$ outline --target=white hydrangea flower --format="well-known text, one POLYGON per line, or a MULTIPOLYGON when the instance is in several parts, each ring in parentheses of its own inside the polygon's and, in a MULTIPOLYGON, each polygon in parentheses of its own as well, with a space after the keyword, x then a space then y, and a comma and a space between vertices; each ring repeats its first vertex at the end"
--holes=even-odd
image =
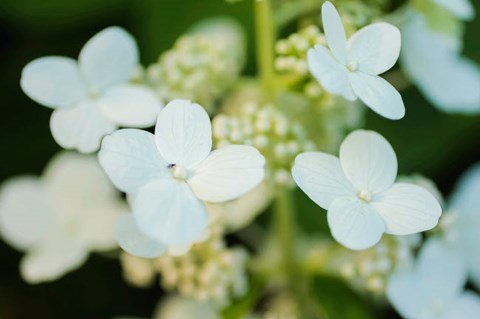
POLYGON ((442 6, 448 10, 454 15, 458 18, 462 20, 473 20, 475 16, 475 10, 470 0, 434 0, 435 3, 442 6))
POLYGON ((406 319, 475 319, 480 318, 480 297, 472 292, 464 291, 464 286, 466 282, 466 276, 462 265, 455 251, 446 249, 441 243, 434 239, 427 242, 421 251, 415 268, 399 272, 391 276, 387 289, 387 297, 399 313, 406 319))
POLYGON ((339 158, 326 153, 316 152, 308 152, 298 155, 292 170, 293 177, 298 186, 317 204, 328 211, 327 218, 333 237, 342 244, 351 249, 365 249, 371 247, 379 241, 383 233, 398 235, 407 235, 431 229, 436 225, 441 214, 441 206, 430 192, 416 185, 404 183, 394 183, 397 175, 397 160, 393 149, 386 139, 374 131, 357 130, 346 137, 341 146, 339 158))
POLYGON ((461 55, 462 46, 459 40, 442 33, 431 30, 428 26, 424 16, 420 13, 410 10, 401 26, 403 46, 401 53, 401 64, 403 69, 408 76, 431 103, 442 111, 452 113, 476 114, 480 113, 480 67, 473 61, 461 55))
POLYGON ((395 64, 400 54, 401 38, 399 30, 391 24, 380 22, 369 25, 359 30, 347 41, 345 31, 338 13, 334 6, 328 1, 322 5, 322 17, 325 34, 329 50, 322 45, 317 45, 308 51, 307 59, 310 71, 326 90, 330 93, 343 96, 347 100, 353 101, 358 98, 375 112, 389 119, 401 119, 405 113, 404 103, 398 91, 389 83, 378 75, 387 71, 395 64))
POLYGON ((117 247, 114 237, 114 220, 127 208, 110 182, 95 158, 78 154, 65 152, 56 156, 48 166, 43 176, 39 178, 31 176, 15 177, 5 183, 0 191, 0 231, 4 240, 17 249, 27 252, 20 265, 21 276, 29 283, 35 283, 54 280, 82 265, 87 258, 90 251, 107 251, 117 247))
POLYGON ((57 143, 67 149, 76 149, 84 153, 94 152, 98 149, 103 136, 112 132, 119 126, 136 127, 148 127, 154 124, 161 106, 154 93, 144 86, 128 83, 139 64, 138 50, 135 41, 130 34, 118 27, 109 27, 98 33, 89 40, 80 51, 78 62, 68 57, 53 56, 43 57, 35 60, 26 65, 23 70, 20 83, 23 90, 31 99, 47 107, 55 109, 51 117, 50 126, 52 134, 57 143))
POLYGON ((210 120, 205 110, 199 105, 186 100, 173 100, 159 114, 154 135, 145 131, 130 129, 120 130, 105 138, 99 153, 100 162, 116 186, 126 193, 133 194, 132 199, 133 214, 123 216, 118 222, 118 238, 121 247, 131 254, 143 257, 155 257, 161 255, 166 246, 188 245, 202 235, 208 223, 207 211, 203 202, 224 202, 238 197, 246 193, 261 182, 264 176, 265 158, 253 147, 240 145, 228 145, 212 152, 212 133, 210 120))
POLYGON ((480 288, 480 236, 480 200, 479 196, 480 192, 480 164, 476 164, 463 175, 455 189, 453 194, 449 202, 449 208, 452 212, 454 219, 449 225, 444 225, 446 233, 446 245, 458 251, 462 259, 471 279, 476 286, 480 288))

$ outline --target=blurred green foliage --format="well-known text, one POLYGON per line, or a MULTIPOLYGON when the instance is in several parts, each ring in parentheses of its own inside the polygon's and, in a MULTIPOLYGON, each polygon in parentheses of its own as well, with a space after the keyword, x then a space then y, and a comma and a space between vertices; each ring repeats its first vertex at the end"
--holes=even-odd
MULTIPOLYGON (((195 22, 206 17, 222 15, 232 16, 243 25, 249 37, 249 57, 246 72, 253 75, 255 69, 252 1, 243 1, 236 4, 228 4, 221 0, 53 0, 0 0, 0 88, 2 111, 0 118, 2 160, 0 180, 19 174, 39 174, 52 155, 60 150, 51 137, 48 123, 51 110, 38 105, 20 92, 19 81, 22 67, 35 58, 45 55, 65 55, 75 57, 86 40, 103 28, 112 25, 122 25, 138 39, 143 64, 154 62, 160 53, 171 46, 177 37, 195 22)), ((18 273, 18 263, 21 255, 2 242, 0 246, 0 259, 2 263, 0 275, 0 319, 41 318, 108 318, 114 315, 150 316, 161 293, 158 287, 145 290, 131 288, 123 281, 118 260, 94 255, 83 268, 54 283, 30 286, 22 281, 18 273)), ((416 89, 412 88, 403 93, 408 113, 401 121, 392 122, 369 112, 367 127, 381 132, 392 144, 398 154, 400 174, 420 172, 434 179, 444 193, 449 193, 456 178, 470 165, 480 159, 480 117, 453 116, 440 113, 426 102, 416 89)), ((345 286, 328 278, 316 278, 315 283, 315 296, 322 304, 330 319, 349 318, 353 319, 382 318, 345 286)), ((303 193, 298 192, 298 219, 308 233, 325 227, 325 217, 321 209, 311 203, 303 193)), ((466 54, 480 63, 480 42, 478 38, 480 19, 468 24, 465 47, 466 54)), ((480 2, 472 1, 479 12, 480 2)))

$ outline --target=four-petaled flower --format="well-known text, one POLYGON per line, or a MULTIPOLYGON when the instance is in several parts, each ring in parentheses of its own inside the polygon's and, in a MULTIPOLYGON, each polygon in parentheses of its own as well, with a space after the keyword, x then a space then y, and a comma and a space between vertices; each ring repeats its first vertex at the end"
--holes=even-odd
POLYGON ((395 64, 400 54, 401 38, 398 28, 390 24, 381 22, 369 25, 359 30, 347 41, 345 33, 339 14, 333 5, 327 1, 322 5, 322 17, 325 35, 329 49, 321 45, 317 45, 308 51, 308 65, 312 74, 328 92, 342 96, 346 99, 352 101, 358 98, 375 112, 389 119, 401 119, 405 113, 405 108, 401 96, 394 87, 378 75, 387 71, 395 64))
POLYGON ((396 235, 406 235, 431 229, 436 225, 441 214, 440 204, 430 192, 416 185, 404 183, 394 183, 397 175, 397 160, 393 148, 381 135, 372 131, 358 130, 348 135, 341 145, 339 158, 329 154, 318 152, 309 152, 298 155, 292 170, 293 177, 298 186, 317 204, 328 211, 327 218, 333 237, 348 248, 355 249, 365 249, 372 246, 378 242, 384 232, 396 235))
POLYGON ((55 56, 43 57, 35 60, 26 65, 22 71, 21 84, 22 89, 30 98, 43 105, 55 109, 51 117, 50 126, 52 134, 57 143, 66 149, 76 149, 84 153, 95 152, 99 147, 102 137, 116 130, 117 126, 138 127, 148 127, 153 125, 160 109, 161 105, 152 91, 145 86, 128 83, 138 66, 138 51, 134 38, 119 27, 110 27, 93 36, 81 50, 78 62, 70 58, 55 56))
POLYGON ((21 262, 20 271, 23 278, 30 283, 35 283, 54 280, 79 267, 85 262, 90 251, 107 251, 117 247, 114 236, 114 224, 117 217, 129 210, 103 171, 95 157, 75 153, 63 152, 56 156, 47 167, 42 177, 25 176, 12 178, 3 185, 0 194, 0 232, 2 237, 15 248, 27 252, 21 262))
POLYGON ((133 214, 125 215, 118 221, 117 238, 122 248, 133 254, 146 257, 154 257, 162 254, 166 246, 187 245, 198 238, 206 228, 208 219, 206 207, 202 201, 211 202, 224 202, 241 196, 261 182, 264 176, 265 159, 254 147, 235 145, 226 146, 212 152, 212 136, 210 120, 206 112, 200 105, 184 100, 173 100, 159 114, 154 135, 146 131, 130 129, 120 130, 104 138, 99 155, 100 162, 115 185, 132 197, 133 214))
POLYGON ((414 268, 400 271, 390 276, 387 288, 387 297, 397 311, 406 319, 475 319, 480 318, 480 299, 476 294, 463 290, 467 278, 456 251, 448 249, 436 239, 431 239, 424 244, 414 268))

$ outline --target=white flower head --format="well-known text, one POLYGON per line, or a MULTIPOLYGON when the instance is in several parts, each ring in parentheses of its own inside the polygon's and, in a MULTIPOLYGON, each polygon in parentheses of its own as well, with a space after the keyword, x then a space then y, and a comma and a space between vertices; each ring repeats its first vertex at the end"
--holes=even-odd
POLYGON ((342 244, 351 249, 365 249, 371 247, 379 241, 383 233, 398 235, 407 235, 431 229, 436 225, 441 214, 440 204, 430 192, 416 185, 404 183, 395 183, 397 172, 397 160, 393 149, 386 139, 374 131, 357 130, 347 136, 341 145, 339 158, 326 153, 316 152, 309 152, 298 155, 292 170, 293 177, 298 186, 317 204, 328 211, 327 218, 333 237, 342 244))
POLYGON ((264 176, 265 158, 253 147, 240 145, 231 145, 223 147, 212 152, 212 134, 210 120, 205 110, 199 105, 186 100, 173 100, 159 114, 154 135, 145 131, 130 129, 120 130, 105 138, 99 153, 100 162, 115 185, 124 192, 131 194, 133 214, 123 216, 118 223, 118 239, 123 249, 132 254, 145 257, 155 257, 161 255, 165 246, 187 245, 201 236, 208 223, 207 211, 203 202, 224 202, 238 197, 246 193, 261 182, 264 176))
POLYGON ((346 99, 352 101, 358 98, 375 112, 389 119, 401 119, 405 113, 404 103, 398 91, 390 84, 378 75, 387 71, 395 64, 400 54, 401 38, 398 28, 390 24, 381 22, 369 25, 356 32, 348 41, 339 14, 333 5, 327 1, 322 5, 322 17, 325 35, 329 49, 321 45, 317 45, 308 51, 307 57, 310 71, 326 90, 332 94, 341 95, 346 99))
POLYGON ((403 45, 401 53, 401 66, 410 79, 417 85, 419 89, 432 104, 444 112, 452 113, 475 114, 480 113, 480 67, 473 61, 461 55, 461 44, 459 40, 439 32, 430 29, 425 18, 421 13, 412 10, 407 12, 407 16, 401 26, 403 45))
POLYGON ((480 318, 480 298, 475 293, 464 291, 464 286, 466 282, 466 278, 464 270, 456 252, 447 248, 435 238, 425 244, 421 251, 415 268, 401 271, 391 276, 387 287, 387 297, 397 311, 406 319, 475 319, 480 318))
POLYGON ((23 91, 33 100, 45 106, 55 109, 51 117, 50 126, 54 138, 58 144, 67 149, 76 149, 84 153, 94 152, 98 149, 103 136, 112 132, 119 126, 138 127, 148 127, 154 124, 161 106, 154 93, 142 85, 128 84, 139 63, 138 50, 135 41, 130 34, 118 27, 109 27, 93 36, 83 47, 78 58, 78 62, 71 58, 56 56, 42 57, 31 62, 24 67, 20 83, 23 91))
POLYGON ((87 258, 90 251, 107 251, 117 247, 114 236, 114 221, 122 212, 128 209, 94 157, 65 152, 57 156, 48 166, 43 176, 39 178, 31 176, 15 177, 5 183, 0 191, 0 231, 3 239, 16 248, 27 253, 21 262, 21 275, 27 282, 34 283, 54 280, 79 267, 87 258))
POLYGON ((466 172, 462 176, 449 201, 449 208, 455 214, 455 220, 446 227, 446 238, 449 245, 453 248, 457 249, 468 273, 474 284, 480 288, 480 251, 478 247, 480 246, 480 200, 479 196, 480 192, 480 164, 476 164, 466 172))

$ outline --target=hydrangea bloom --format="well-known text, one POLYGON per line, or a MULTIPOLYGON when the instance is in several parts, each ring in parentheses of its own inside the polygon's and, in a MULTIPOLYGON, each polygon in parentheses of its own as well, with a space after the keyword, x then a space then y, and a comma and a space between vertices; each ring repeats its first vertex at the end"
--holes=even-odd
POLYGON ((12 178, 3 185, 0 194, 0 229, 2 237, 15 248, 27 252, 21 263, 21 274, 25 280, 31 283, 54 280, 81 265, 87 258, 90 251, 106 251, 117 247, 114 237, 114 222, 117 216, 127 208, 102 170, 95 157, 90 157, 72 153, 60 153, 49 165, 41 178, 29 176, 12 178))
POLYGON ((406 319, 473 319, 480 318, 480 298, 475 293, 463 291, 466 280, 465 273, 456 253, 450 250, 446 250, 444 246, 435 240, 429 240, 420 252, 419 259, 415 268, 399 272, 391 276, 387 289, 388 298, 398 312, 406 319))
POLYGON ((423 15, 414 11, 409 11, 401 27, 403 44, 401 55, 402 68, 430 102, 444 112, 472 114, 472 113, 480 113, 480 67, 471 60, 461 56, 461 41, 442 33, 436 32, 430 29, 423 15))
POLYGON ((145 87, 128 83, 139 64, 138 50, 134 39, 125 31, 118 27, 110 27, 98 33, 85 44, 80 53, 78 62, 70 58, 57 56, 42 57, 31 62, 24 67, 20 83, 23 90, 30 98, 43 105, 55 109, 51 117, 50 126, 54 138, 58 144, 67 149, 77 149, 81 152, 88 153, 97 150, 103 136, 112 132, 119 126, 140 127, 148 127, 154 124, 161 106, 154 93, 145 87))
POLYGON ((393 148, 381 135, 372 131, 357 130, 346 137, 341 146, 339 158, 326 153, 316 152, 309 152, 301 154, 296 158, 292 171, 293 177, 298 186, 317 204, 328 211, 327 218, 333 237, 342 244, 351 249, 365 249, 372 246, 378 242, 384 232, 396 235, 405 235, 424 231, 432 228, 436 225, 441 214, 441 208, 438 202, 430 192, 416 185, 404 183, 394 183, 397 175, 397 160, 393 148))
POLYGON ((346 99, 352 101, 358 98, 378 114, 390 119, 401 119, 405 113, 405 108, 401 96, 394 87, 378 75, 387 71, 396 63, 400 53, 401 39, 399 30, 393 25, 381 22, 369 25, 359 30, 347 41, 344 28, 339 15, 334 6, 328 1, 322 5, 322 17, 326 39, 329 49, 321 45, 317 45, 308 51, 308 62, 310 71, 326 90, 332 94, 341 95, 346 99))
POLYGON ((120 130, 105 138, 99 153, 100 162, 114 183, 121 190, 132 195, 133 214, 123 216, 118 223, 118 238, 122 247, 132 254, 147 257, 154 257, 161 254, 165 246, 186 245, 198 238, 206 228, 208 220, 206 206, 201 202, 224 202, 241 196, 260 183, 264 176, 264 158, 254 147, 237 145, 226 146, 212 152, 212 135, 210 119, 202 107, 185 100, 173 100, 159 114, 154 135, 145 131, 129 129, 120 130))
POLYGON ((480 226, 480 164, 477 164, 467 171, 460 180, 449 202, 449 208, 452 212, 453 221, 447 225, 443 225, 446 229, 446 245, 458 251, 466 269, 474 284, 480 288, 480 251, 478 248, 480 244, 479 232, 480 226))

